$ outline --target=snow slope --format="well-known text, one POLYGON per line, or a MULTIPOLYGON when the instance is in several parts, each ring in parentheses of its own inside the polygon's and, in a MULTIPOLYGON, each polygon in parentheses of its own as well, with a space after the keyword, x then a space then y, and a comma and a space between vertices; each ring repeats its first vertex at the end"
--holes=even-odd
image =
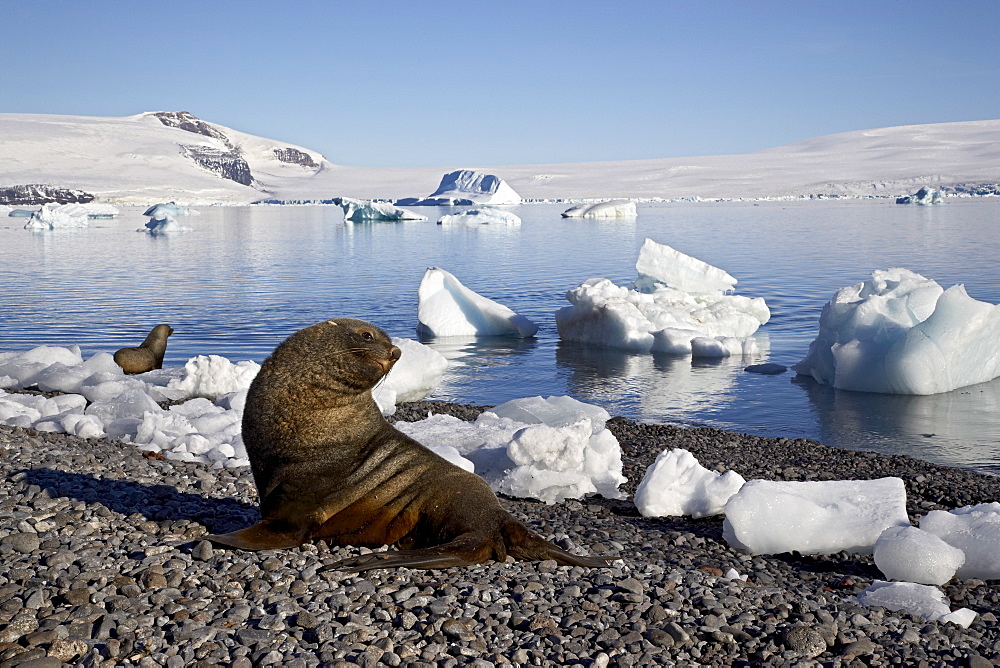
POLYGON ((431 190, 444 174, 460 167, 498 175, 525 199, 594 198, 748 198, 819 194, 900 196, 914 193, 923 184, 941 187, 1000 183, 1000 120, 991 120, 894 127, 835 134, 741 155, 545 165, 394 168, 351 167, 332 164, 317 152, 273 140, 252 136, 178 112, 153 112, 120 118, 0 113, 0 187, 37 183, 85 190, 104 200, 141 203, 167 200, 243 203, 265 199, 296 200, 341 197, 396 199, 431 190))

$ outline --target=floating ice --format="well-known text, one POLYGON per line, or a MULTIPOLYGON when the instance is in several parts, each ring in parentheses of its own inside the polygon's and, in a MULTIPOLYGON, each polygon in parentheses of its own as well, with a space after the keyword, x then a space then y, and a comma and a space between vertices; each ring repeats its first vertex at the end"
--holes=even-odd
POLYGON ((173 216, 165 215, 162 217, 153 217, 146 223, 144 227, 137 230, 139 232, 146 232, 153 236, 174 234, 191 230, 192 228, 181 225, 173 216))
POLYGON ((906 269, 897 268, 874 271, 870 280, 840 289, 822 310, 817 338, 810 344, 808 355, 792 368, 799 374, 812 376, 816 381, 841 389, 894 394, 934 394, 990 380, 1000 375, 1000 307, 972 299, 960 284, 944 290, 934 281, 906 269))
POLYGON ((517 314, 510 308, 482 296, 467 288, 453 275, 442 269, 430 266, 425 273, 418 290, 419 305, 417 331, 423 335, 439 337, 458 336, 506 336, 533 337, 539 328, 526 318, 517 314))
POLYGON ((29 218, 23 228, 31 230, 50 230, 88 227, 88 212, 83 206, 76 204, 68 204, 62 205, 49 203, 44 205, 29 218))
POLYGON ((571 306, 559 309, 555 316, 561 339, 599 346, 648 352, 653 351, 675 354, 691 354, 694 350, 692 342, 699 337, 717 340, 716 344, 700 340, 698 348, 699 355, 719 357, 728 354, 755 354, 756 344, 743 341, 769 320, 770 313, 763 299, 725 294, 736 282, 728 273, 646 238, 636 265, 639 276, 630 289, 616 285, 606 278, 591 278, 565 294, 571 306), (736 343, 720 337, 742 339, 736 343))
POLYGON ((936 535, 912 526, 898 526, 888 528, 881 534, 875 544, 873 553, 875 564, 888 579, 932 585, 940 585, 950 580, 965 561, 965 556, 962 550, 948 544, 936 535))
POLYGON ((465 422, 449 416, 437 415, 415 423, 396 422, 397 428, 423 444, 450 446, 475 465, 475 472, 487 480, 496 492, 518 497, 536 498, 550 504, 566 498, 582 498, 589 494, 598 493, 608 498, 623 498, 618 486, 627 480, 622 475, 621 449, 617 441, 604 425, 609 416, 603 409, 577 401, 569 397, 536 397, 513 400, 484 413, 474 422, 465 422))
POLYGON ((162 219, 168 217, 176 218, 181 216, 200 215, 200 212, 194 209, 181 206, 174 202, 169 202, 165 203, 158 203, 146 209, 142 215, 157 219, 162 219))
POLYGON ((334 202, 340 205, 344 212, 345 222, 399 221, 407 220, 414 221, 427 220, 428 217, 398 208, 389 203, 360 200, 342 197, 335 198, 334 202))
POLYGON ((713 338, 698 336, 690 340, 692 358, 723 358, 733 356, 740 356, 751 357, 759 355, 759 349, 754 338, 742 338, 723 336, 713 338))
POLYGON ((900 478, 889 477, 873 480, 789 482, 758 480, 749 481, 726 503, 723 536, 731 546, 758 554, 768 554, 795 551, 807 554, 828 554, 842 551, 871 553, 876 541, 885 529, 894 526, 909 526, 904 483, 900 478))
POLYGON ((169 389, 183 391, 183 398, 201 397, 215 399, 222 395, 235 392, 246 391, 260 370, 260 365, 252 361, 242 361, 234 364, 225 357, 214 355, 197 356, 188 360, 184 367, 184 374, 181 378, 170 380, 167 385, 169 389))
POLYGON ((448 366, 448 360, 435 350, 414 340, 392 337, 392 343, 401 349, 401 356, 385 378, 371 391, 383 415, 391 415, 395 410, 396 403, 420 400, 430 394, 439 383, 448 366))
POLYGON ((921 529, 937 536, 950 545, 963 551, 965 556, 965 563, 957 570, 957 577, 964 578, 1000 579, 1000 502, 995 502, 962 507, 948 511, 932 511, 918 521, 921 529))
POLYGON ((487 207, 476 209, 471 209, 459 213, 443 215, 438 221, 438 225, 463 225, 467 226, 486 225, 497 225, 516 226, 521 224, 521 219, 516 215, 510 212, 487 207))
POLYGON ((940 204, 943 200, 943 195, 941 191, 931 188, 925 186, 919 189, 915 194, 895 199, 897 204, 914 204, 925 205, 940 204))
POLYGON ((509 185, 497 176, 470 170, 457 170, 444 175, 437 190, 426 198, 406 198, 398 200, 397 204, 408 206, 448 206, 455 205, 462 206, 475 204, 490 205, 517 205, 521 203, 521 198, 509 185))
POLYGON ((966 629, 977 615, 974 611, 964 608, 952 612, 948 598, 934 586, 905 582, 893 583, 875 580, 874 584, 857 595, 858 604, 868 607, 876 606, 895 611, 903 610, 931 621, 944 621, 954 623, 966 629))
POLYGON ((619 199, 610 201, 590 204, 579 204, 568 209, 561 214, 565 218, 633 218, 637 216, 636 204, 632 201, 619 199))
POLYGON ((732 495, 736 493, 745 482, 744 478, 734 471, 719 474, 706 468, 699 463, 692 453, 683 449, 668 449, 660 453, 655 461, 647 470, 635 493, 634 502, 643 517, 686 516, 698 518, 722 514, 726 503, 732 495))

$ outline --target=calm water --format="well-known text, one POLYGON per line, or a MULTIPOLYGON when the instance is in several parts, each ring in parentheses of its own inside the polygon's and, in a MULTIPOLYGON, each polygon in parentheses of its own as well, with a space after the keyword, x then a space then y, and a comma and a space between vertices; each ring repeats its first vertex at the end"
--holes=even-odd
POLYGON ((442 209, 420 209, 432 222, 344 225, 339 207, 201 207, 202 216, 185 219, 194 230, 167 239, 134 232, 145 222, 141 208, 126 208, 116 221, 93 221, 88 229, 49 233, 27 233, 18 219, 0 219, 0 351, 24 350, 41 344, 79 344, 86 355, 139 343, 154 323, 165 322, 176 328, 167 351, 167 365, 179 365, 195 354, 219 354, 234 360, 262 360, 279 341, 297 329, 329 317, 352 316, 373 321, 395 336, 416 337, 417 286, 427 266, 447 268, 468 286, 534 320, 541 327, 537 339, 525 342, 487 339, 428 341, 453 362, 434 399, 490 405, 521 396, 563 394, 605 406, 611 413, 648 421, 708 425, 768 436, 805 437, 846 448, 910 454, 927 460, 1000 473, 1000 381, 928 397, 900 397, 836 391, 788 373, 775 377, 744 373, 742 359, 709 364, 680 358, 588 349, 559 342, 553 312, 565 305, 564 292, 590 277, 603 276, 622 284, 634 279, 637 252, 646 236, 724 269, 739 279, 738 293, 766 298, 773 317, 757 334, 765 359, 789 366, 802 358, 815 335, 820 310, 836 289, 866 279, 873 269, 903 265, 945 285, 964 283, 973 298, 999 303, 1000 200, 957 200, 938 207, 899 206, 886 202, 847 201, 640 205, 636 221, 566 221, 558 216, 567 205, 524 205, 514 210, 524 220, 521 228, 447 228, 433 224, 442 209))

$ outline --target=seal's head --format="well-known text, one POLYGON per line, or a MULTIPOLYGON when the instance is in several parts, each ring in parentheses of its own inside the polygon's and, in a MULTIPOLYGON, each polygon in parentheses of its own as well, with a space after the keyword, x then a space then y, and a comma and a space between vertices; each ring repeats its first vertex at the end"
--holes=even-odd
POLYGON ((350 318, 339 318, 322 322, 299 331, 292 335, 276 349, 272 357, 283 366, 293 367, 301 379, 309 384, 330 388, 337 388, 344 392, 358 394, 371 389, 389 372, 401 355, 400 349, 393 344, 389 336, 381 329, 367 322, 350 318))

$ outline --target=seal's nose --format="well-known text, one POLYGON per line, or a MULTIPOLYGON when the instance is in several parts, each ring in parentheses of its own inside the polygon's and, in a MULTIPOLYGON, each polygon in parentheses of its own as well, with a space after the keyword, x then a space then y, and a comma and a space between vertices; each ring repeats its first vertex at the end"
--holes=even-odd
POLYGON ((394 362, 399 360, 401 356, 401 349, 396 346, 392 346, 390 353, 390 357, 394 362))

